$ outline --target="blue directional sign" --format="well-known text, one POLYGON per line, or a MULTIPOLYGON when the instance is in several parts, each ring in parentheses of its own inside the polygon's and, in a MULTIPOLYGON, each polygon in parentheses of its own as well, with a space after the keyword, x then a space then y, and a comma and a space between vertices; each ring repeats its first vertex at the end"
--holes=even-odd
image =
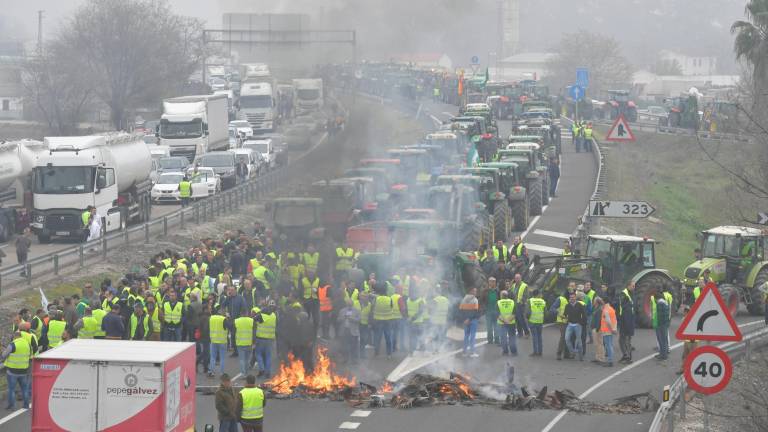
POLYGON ((579 101, 583 99, 585 94, 584 88, 578 85, 573 85, 568 88, 569 94, 570 97, 575 101, 579 101))
POLYGON ((576 84, 581 87, 585 89, 589 87, 589 72, 587 68, 576 68, 576 84))
POLYGON ((478 65, 480 61, 479 57, 476 55, 471 57, 471 64, 476 65, 478 65))

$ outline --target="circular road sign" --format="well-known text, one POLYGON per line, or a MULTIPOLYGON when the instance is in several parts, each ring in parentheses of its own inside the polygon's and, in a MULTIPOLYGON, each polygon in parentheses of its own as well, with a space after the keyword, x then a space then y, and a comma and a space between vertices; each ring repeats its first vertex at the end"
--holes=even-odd
POLYGON ((730 359, 726 353, 721 349, 717 347, 708 345, 697 348, 688 355, 685 361, 683 369, 686 380, 690 388, 700 393, 707 395, 717 393, 726 387, 730 380, 732 375, 732 364, 730 359))

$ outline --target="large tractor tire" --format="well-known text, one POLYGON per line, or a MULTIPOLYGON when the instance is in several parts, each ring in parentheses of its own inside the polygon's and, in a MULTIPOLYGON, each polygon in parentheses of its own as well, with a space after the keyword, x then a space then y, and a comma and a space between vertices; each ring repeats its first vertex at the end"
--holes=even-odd
POLYGON ((508 203, 505 201, 495 202, 493 216, 494 241, 502 240, 506 242, 509 238, 512 227, 511 214, 508 203))
POLYGON ((465 292, 473 287, 476 288, 478 293, 482 292, 487 286, 487 277, 478 264, 473 266, 466 266, 463 268, 461 276, 464 283, 465 292))
POLYGON ((524 231, 528 228, 529 220, 529 213, 528 202, 527 198, 522 200, 513 201, 511 205, 511 212, 514 224, 514 231, 524 231))
POLYGON ((648 328, 652 328, 652 311, 650 297, 657 296, 661 293, 661 288, 665 283, 670 283, 670 279, 658 273, 653 273, 643 277, 636 283, 634 296, 635 310, 635 322, 638 327, 648 328))
POLYGON ((753 288, 750 290, 750 294, 752 302, 746 306, 749 314, 759 316, 764 314, 765 300, 765 294, 761 291, 761 287, 768 281, 768 268, 763 268, 758 274, 755 280, 753 288))
POLYGON ((542 215, 542 210, 543 204, 542 185, 541 178, 532 180, 529 184, 530 208, 530 214, 535 216, 536 215, 542 215))
POLYGON ((738 311, 739 307, 740 297, 738 289, 736 286, 729 284, 721 284, 718 288, 720 294, 726 306, 729 310, 731 316, 735 317, 738 311))
POLYGON ((482 220, 478 218, 473 220, 465 225, 461 245, 461 250, 466 252, 477 251, 483 241, 484 237, 482 220))

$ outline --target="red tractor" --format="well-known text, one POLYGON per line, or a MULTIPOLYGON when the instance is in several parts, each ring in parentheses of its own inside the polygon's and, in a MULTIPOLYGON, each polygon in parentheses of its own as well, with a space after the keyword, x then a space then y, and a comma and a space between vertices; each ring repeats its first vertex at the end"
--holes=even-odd
POLYGON ((608 100, 602 107, 601 111, 595 112, 595 114, 600 116, 600 118, 614 120, 621 115, 629 122, 637 122, 637 107, 635 103, 630 100, 629 91, 625 90, 608 90, 608 100))

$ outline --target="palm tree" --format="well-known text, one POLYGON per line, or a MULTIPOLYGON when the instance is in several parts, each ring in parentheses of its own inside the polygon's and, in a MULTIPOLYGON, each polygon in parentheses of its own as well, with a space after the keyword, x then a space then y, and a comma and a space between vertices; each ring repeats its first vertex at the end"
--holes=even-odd
POLYGON ((752 66, 752 79, 754 88, 755 104, 757 104, 761 91, 768 83, 768 0, 750 0, 745 7, 745 15, 748 20, 738 20, 731 25, 731 33, 736 35, 734 46, 737 60, 744 60, 752 66))

